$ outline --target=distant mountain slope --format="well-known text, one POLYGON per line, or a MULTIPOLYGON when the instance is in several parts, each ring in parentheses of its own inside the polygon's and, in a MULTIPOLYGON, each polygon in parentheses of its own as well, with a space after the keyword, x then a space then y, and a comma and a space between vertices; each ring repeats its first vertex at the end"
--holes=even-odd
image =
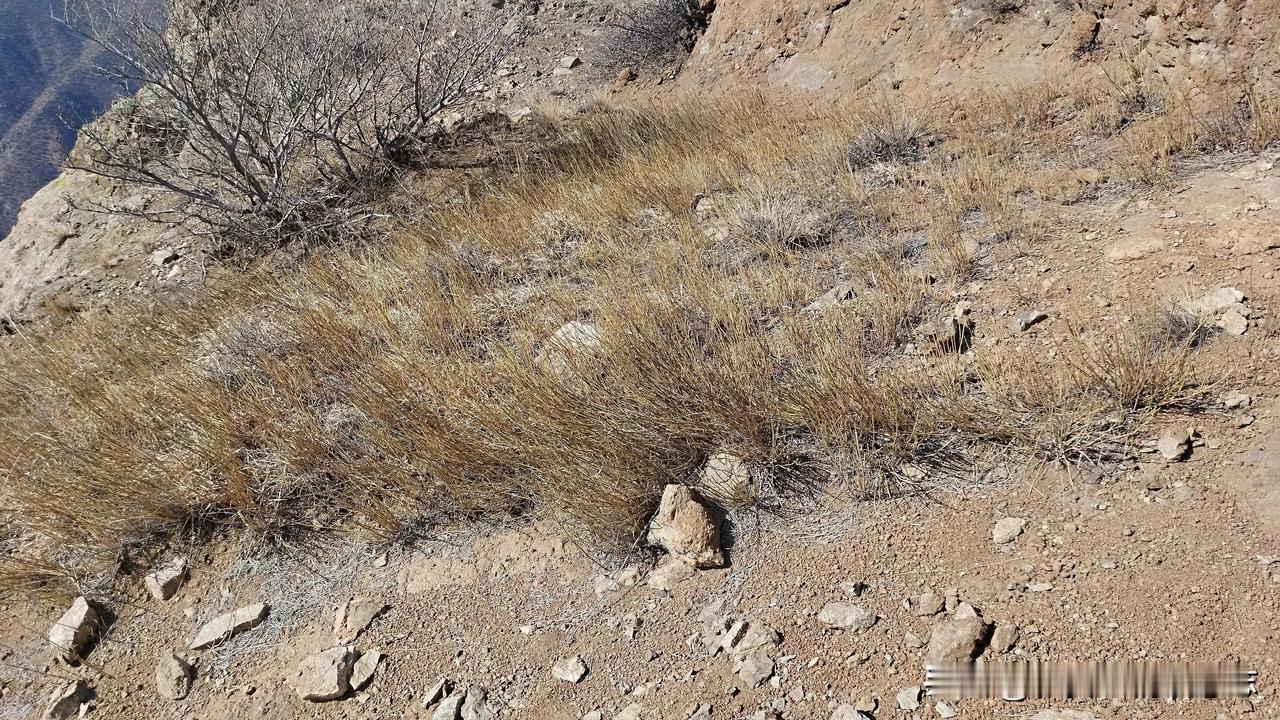
POLYGON ((75 129, 67 126, 66 120, 87 121, 106 107, 112 94, 110 83, 92 73, 96 54, 74 35, 51 19, 49 0, 0 0, 0 238, 7 234, 23 201, 58 174, 52 160, 61 156, 75 141, 75 129))

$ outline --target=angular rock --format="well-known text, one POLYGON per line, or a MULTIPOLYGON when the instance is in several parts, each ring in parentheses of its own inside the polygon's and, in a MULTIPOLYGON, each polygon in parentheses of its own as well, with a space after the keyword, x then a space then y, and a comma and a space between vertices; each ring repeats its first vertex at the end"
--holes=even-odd
POLYGON ((441 701, 431 716, 432 720, 459 720, 461 716, 461 709, 465 699, 464 695, 452 695, 441 701))
POLYGON ((335 641, 340 644, 348 644, 354 641, 369 625, 377 616, 386 610, 388 606, 384 603, 365 597, 356 597, 348 600, 336 608, 334 620, 334 631, 335 641))
POLYGON ((996 628, 992 635, 990 646, 994 652, 1003 654, 1008 652, 1013 649, 1019 637, 1019 629, 1017 625, 1007 624, 1000 624, 996 628))
POLYGON ((712 720, 712 709, 710 704, 702 703, 688 715, 687 720, 712 720))
POLYGON ((968 603, 960 603, 951 619, 936 624, 932 631, 925 664, 934 664, 969 660, 980 652, 987 635, 988 626, 968 603))
POLYGON ((268 615, 269 607, 262 603, 256 603, 216 617, 201 627, 189 648, 195 650, 202 650, 224 642, 237 635, 257 627, 268 615))
POLYGON ((734 671, 746 686, 750 688, 759 687, 773 675, 776 665, 763 649, 759 649, 742 657, 735 665, 734 671))
POLYGON ((570 69, 580 65, 580 58, 575 55, 561 57, 559 64, 561 68, 570 69))
POLYGON ((379 649, 374 648, 360 654, 352 668, 349 684, 353 691, 361 690, 371 681, 380 663, 383 656, 379 649))
POLYGON ((852 705, 848 704, 841 704, 835 708, 828 720, 872 720, 871 716, 859 710, 852 705))
POLYGON ((300 662, 289 682, 300 698, 313 702, 321 702, 339 699, 348 693, 355 655, 351 646, 338 646, 309 656, 300 662))
POLYGON ((747 623, 747 628, 731 647, 725 648, 735 655, 741 655, 762 649, 773 647, 779 645, 782 639, 780 633, 769 626, 753 623, 747 623))
POLYGON ((647 586, 658 591, 668 591, 674 587, 692 578, 696 572, 696 568, 681 558, 669 557, 657 566, 650 574, 646 581, 647 586))
POLYGON ((993 528, 992 535, 993 544, 1002 545, 1011 542, 1023 533, 1027 522, 1025 518, 1007 517, 996 522, 993 528))
POLYGON ((154 599, 162 601, 170 599, 186 580, 188 571, 187 559, 179 557, 171 561, 164 566, 155 570, 144 577, 144 584, 148 592, 154 599))
POLYGON ((919 701, 921 690, 919 686, 914 686, 902 689, 897 695, 896 699, 898 707, 903 710, 908 712, 916 710, 921 706, 919 701))
POLYGON ((176 701, 186 698, 191 689, 194 678, 194 668, 182 658, 173 653, 169 653, 158 663, 155 673, 155 680, 158 692, 162 698, 176 701))
POLYGON ((935 713, 944 720, 956 717, 958 713, 951 705, 944 700, 939 700, 934 707, 935 713))
POLYGON ((1241 303, 1245 300, 1245 295, 1234 287, 1222 287, 1208 292, 1196 299, 1186 303, 1187 308, 1194 313, 1203 316, 1214 316, 1235 305, 1241 303))
POLYGON ((548 340, 537 358, 538 364, 557 377, 566 380, 575 376, 577 364, 581 358, 595 353, 602 345, 601 335, 595 325, 578 321, 571 321, 561 326, 548 340))
POLYGON ((944 598, 932 592, 925 592, 917 597, 913 609, 913 615, 924 617, 935 615, 943 611, 945 604, 944 598))
POLYGON ((43 715, 44 720, 70 720, 80 715, 81 705, 91 699, 93 690, 81 679, 56 689, 49 700, 43 715))
POLYGON ((1185 429, 1166 429, 1161 434, 1156 444, 1156 449, 1165 460, 1172 462, 1177 462, 1183 460, 1191 453, 1192 445, 1191 437, 1185 429))
POLYGON ((1245 315, 1234 309, 1227 309, 1218 320, 1216 325, 1221 328, 1227 333, 1234 336, 1241 336, 1247 333, 1248 327, 1248 320, 1245 315))
POLYGON ((48 642, 54 649, 57 659, 70 663, 80 661, 81 652, 97 631, 99 620, 98 614, 84 596, 75 599, 69 609, 54 623, 48 634, 48 642))
POLYGON ((1020 312, 1009 320, 1009 328, 1015 332, 1024 332, 1048 318, 1047 314, 1041 311, 1033 310, 1020 312))
POLYGON ((495 716, 494 711, 489 708, 487 701, 487 692, 484 688, 477 685, 471 685, 467 691, 461 709, 461 720, 492 720, 495 716))
POLYGON ((584 662, 580 656, 575 656, 562 659, 554 664, 551 669, 551 675, 555 678, 567 682, 575 684, 579 682, 586 676, 588 669, 584 662))
POLYGON ((1232 391, 1222 395, 1222 404, 1227 409, 1239 409, 1248 407, 1251 403, 1252 398, 1247 394, 1237 391, 1232 391))
POLYGON ((817 313, 837 307, 850 300, 856 295, 857 285, 855 281, 849 280, 838 283, 806 306, 802 312, 817 313))
POLYGON ((1097 716, 1091 712, 1073 709, 1043 709, 1031 716, 1030 720, 1098 720, 1097 716))
POLYGON ((829 626, 861 632, 875 625, 878 619, 875 613, 868 610, 862 606, 853 603, 833 602, 825 605, 818 614, 819 621, 829 626))
POLYGON ((623 708, 614 718, 614 720, 644 720, 646 716, 644 712, 644 705, 637 703, 633 703, 623 708))
POLYGON ((721 518, 713 510, 702 503, 691 489, 683 485, 672 484, 665 487, 658 510, 649 527, 648 541, 665 549, 669 553, 699 568, 721 567, 725 561, 721 546, 721 518))
POLYGON ((420 704, 420 708, 427 708, 443 699, 448 688, 448 682, 447 678, 442 677, 430 688, 425 692, 420 704))
POLYGON ((728 452, 717 452, 709 457, 702 471, 698 485, 698 492, 704 497, 722 507, 731 509, 745 507, 752 503, 754 496, 749 469, 746 464, 740 457, 728 452))

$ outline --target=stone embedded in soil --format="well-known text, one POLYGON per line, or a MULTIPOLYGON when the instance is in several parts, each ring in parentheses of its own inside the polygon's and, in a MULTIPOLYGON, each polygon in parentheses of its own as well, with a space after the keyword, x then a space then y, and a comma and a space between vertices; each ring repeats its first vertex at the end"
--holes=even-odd
POLYGON ((920 687, 912 686, 901 690, 896 697, 897 704, 900 709, 908 712, 916 710, 920 707, 920 687))
POLYGON ((477 685, 471 685, 467 691, 461 707, 461 720, 491 720, 495 717, 495 713, 489 706, 487 700, 487 690, 477 685))
POLYGON ((990 646, 995 653, 1006 653, 1012 650, 1018 639, 1020 631, 1017 625, 1007 624, 1000 624, 996 628, 992 635, 990 646))
POLYGON ((871 716, 859 710, 852 705, 847 704, 843 704, 836 707, 828 720, 871 720, 871 716))
POLYGON ((91 698, 93 690, 82 680, 81 679, 60 687, 53 693, 43 715, 44 720, 69 720, 80 715, 81 706, 91 698))
POLYGON ((851 603, 833 602, 825 605, 818 614, 819 621, 829 626, 861 632, 875 625, 878 619, 876 614, 859 605, 851 603))
POLYGON ((662 592, 668 591, 693 577, 697 569, 691 564, 680 558, 672 557, 666 559, 653 570, 645 582, 651 589, 662 592))
POLYGON ((237 635, 257 627, 268 615, 269 607, 262 603, 256 603, 218 616, 201 627, 190 646, 194 650, 202 650, 224 642, 237 635))
POLYGON ((1156 444, 1156 449, 1165 460, 1175 462, 1185 459, 1191 452, 1192 444, 1190 434, 1184 429, 1166 429, 1161 434, 1156 444))
POLYGON ((1227 333, 1234 336, 1241 336, 1247 333, 1248 325, 1248 319, 1241 313, 1234 309, 1229 309, 1222 314, 1216 324, 1227 333))
POLYGON ((996 522, 992 531, 992 539, 994 544, 1001 545, 1011 542, 1023 533, 1027 522, 1026 518, 1006 517, 996 522))
POLYGON ((80 653, 96 632, 99 621, 98 614, 85 597, 81 596, 75 599, 69 609, 54 623, 48 634, 48 642, 55 650, 57 658, 66 662, 76 662, 81 658, 80 653))
POLYGON ((969 660, 978 654, 986 637, 988 626, 968 603, 960 603, 951 619, 943 621, 935 625, 932 632, 925 664, 935 664, 943 662, 955 662, 969 660))
POLYGON ((431 716, 432 720, 459 720, 463 703, 465 699, 463 695, 452 695, 441 701, 431 716))
POLYGON ((376 617, 387 609, 388 604, 365 597, 356 597, 348 600, 336 608, 334 620, 334 631, 335 641, 340 644, 348 644, 354 641, 370 624, 376 617))
POLYGON ((352 689, 356 691, 363 689, 372 679, 381 661, 383 656, 379 649, 374 648, 361 653, 352 668, 349 684, 352 689))
POLYGON ((1222 403, 1225 409, 1239 409, 1248 407, 1253 399, 1249 395, 1239 391, 1232 391, 1222 395, 1222 403))
POLYGON ((551 670, 551 674, 554 678, 571 683, 579 683, 586 675, 589 670, 580 656, 574 656, 569 658, 565 658, 553 664, 551 670))
POLYGON ((1043 321, 1048 319, 1048 315, 1042 311, 1034 310, 1019 313, 1010 319, 1009 324, 1010 329, 1016 332, 1024 332, 1043 321))
POLYGON ((173 653, 169 653, 158 663, 155 673, 155 681, 159 695, 163 698, 176 701, 186 698, 191 689, 194 678, 194 669, 190 663, 173 653))
POLYGON ((420 703, 421 708, 427 708, 443 699, 448 688, 448 682, 447 678, 441 677, 437 682, 426 691, 420 703))
POLYGON ((313 702, 321 702, 339 699, 349 691, 354 659, 354 652, 352 646, 339 646, 307 656, 298 665, 289 682, 301 699, 313 702))
POLYGON ((144 579, 144 584, 148 592, 154 599, 162 601, 170 599, 177 591, 185 581, 188 573, 188 564, 186 558, 175 558, 174 560, 148 574, 144 579))
POLYGON ((735 663, 735 672, 745 685, 749 688, 759 687, 773 675, 775 668, 774 662, 763 649, 758 649, 753 652, 747 654, 735 663))
POLYGON ((683 485, 672 484, 665 487, 658 510, 649 527, 648 539, 650 543, 664 548, 667 552, 700 568, 722 567, 725 561, 721 546, 721 519, 714 510, 703 504, 691 489, 683 485))
POLYGON ((1207 292, 1198 298, 1187 303, 1187 308, 1192 312, 1204 316, 1216 315, 1244 301, 1246 296, 1235 287, 1222 287, 1207 292))
POLYGON ((722 507, 731 509, 745 507, 751 504, 754 497, 750 472, 745 462, 739 456, 721 450, 709 457, 700 475, 698 490, 704 497, 722 507))
POLYGON ((596 352, 602 345, 601 335, 595 325, 577 321, 571 321, 558 328, 548 340, 537 358, 538 364, 549 372, 562 380, 568 380, 574 377, 581 358, 589 356, 596 352))
POLYGON ((712 720, 712 708, 710 704, 702 703, 688 715, 687 720, 712 720))
POLYGON ((923 593, 916 598, 913 610, 914 615, 923 617, 935 615, 943 610, 945 606, 945 602, 944 598, 930 591, 923 593))
POLYGON ((637 703, 633 703, 623 708, 614 718, 614 720, 643 720, 646 716, 644 713, 644 705, 637 703))
POLYGON ((1082 710, 1068 709, 1046 709, 1038 712, 1031 716, 1030 720, 1098 720, 1097 716, 1091 712, 1082 710))
POLYGON ((955 717, 959 713, 944 700, 940 700, 934 705, 934 710, 937 715, 944 720, 955 717))

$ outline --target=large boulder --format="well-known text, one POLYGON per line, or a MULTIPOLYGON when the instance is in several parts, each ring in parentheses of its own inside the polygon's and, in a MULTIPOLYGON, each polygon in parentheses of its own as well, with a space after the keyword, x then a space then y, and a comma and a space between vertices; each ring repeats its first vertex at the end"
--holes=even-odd
POLYGON ((669 553, 699 568, 719 567, 724 565, 725 560, 721 546, 721 519, 715 510, 702 503, 693 491, 685 485, 673 484, 665 488, 656 514, 649 527, 648 542, 663 548, 669 553))

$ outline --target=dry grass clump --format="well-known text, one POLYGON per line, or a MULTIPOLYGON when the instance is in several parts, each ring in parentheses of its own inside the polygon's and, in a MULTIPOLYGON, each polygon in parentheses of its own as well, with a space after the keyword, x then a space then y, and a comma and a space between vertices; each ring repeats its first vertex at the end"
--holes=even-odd
MULTIPOLYGON (((756 99, 617 110, 607 108, 543 129, 551 140, 510 169, 404 228, 383 248, 322 255, 287 280, 256 272, 167 305, 122 307, 4 347, 0 380, 0 483, 16 529, 0 577, 12 588, 29 581, 82 583, 140 559, 160 537, 184 541, 228 525, 284 541, 320 531, 357 531, 388 541, 440 524, 494 516, 550 514, 614 546, 635 541, 665 483, 690 481, 710 454, 727 449, 761 469, 771 493, 806 492, 834 478, 876 493, 926 488, 969 471, 997 451, 1047 460, 1102 462, 1122 457, 1135 420, 1195 398, 1190 343, 1154 342, 1140 333, 1079 342, 1063 364, 980 349, 963 356, 933 348, 923 323, 952 317, 953 298, 995 240, 1030 241, 1048 202, 1031 193, 1054 139, 1031 152, 1017 135, 1048 121, 978 108, 939 142, 938 150, 902 169, 904 182, 871 185, 847 155, 876 118, 832 106, 800 109, 756 99)), ((914 134, 895 125, 883 129, 894 141, 872 155, 902 160, 914 134)), ((901 108, 939 128, 957 109, 901 108)))

